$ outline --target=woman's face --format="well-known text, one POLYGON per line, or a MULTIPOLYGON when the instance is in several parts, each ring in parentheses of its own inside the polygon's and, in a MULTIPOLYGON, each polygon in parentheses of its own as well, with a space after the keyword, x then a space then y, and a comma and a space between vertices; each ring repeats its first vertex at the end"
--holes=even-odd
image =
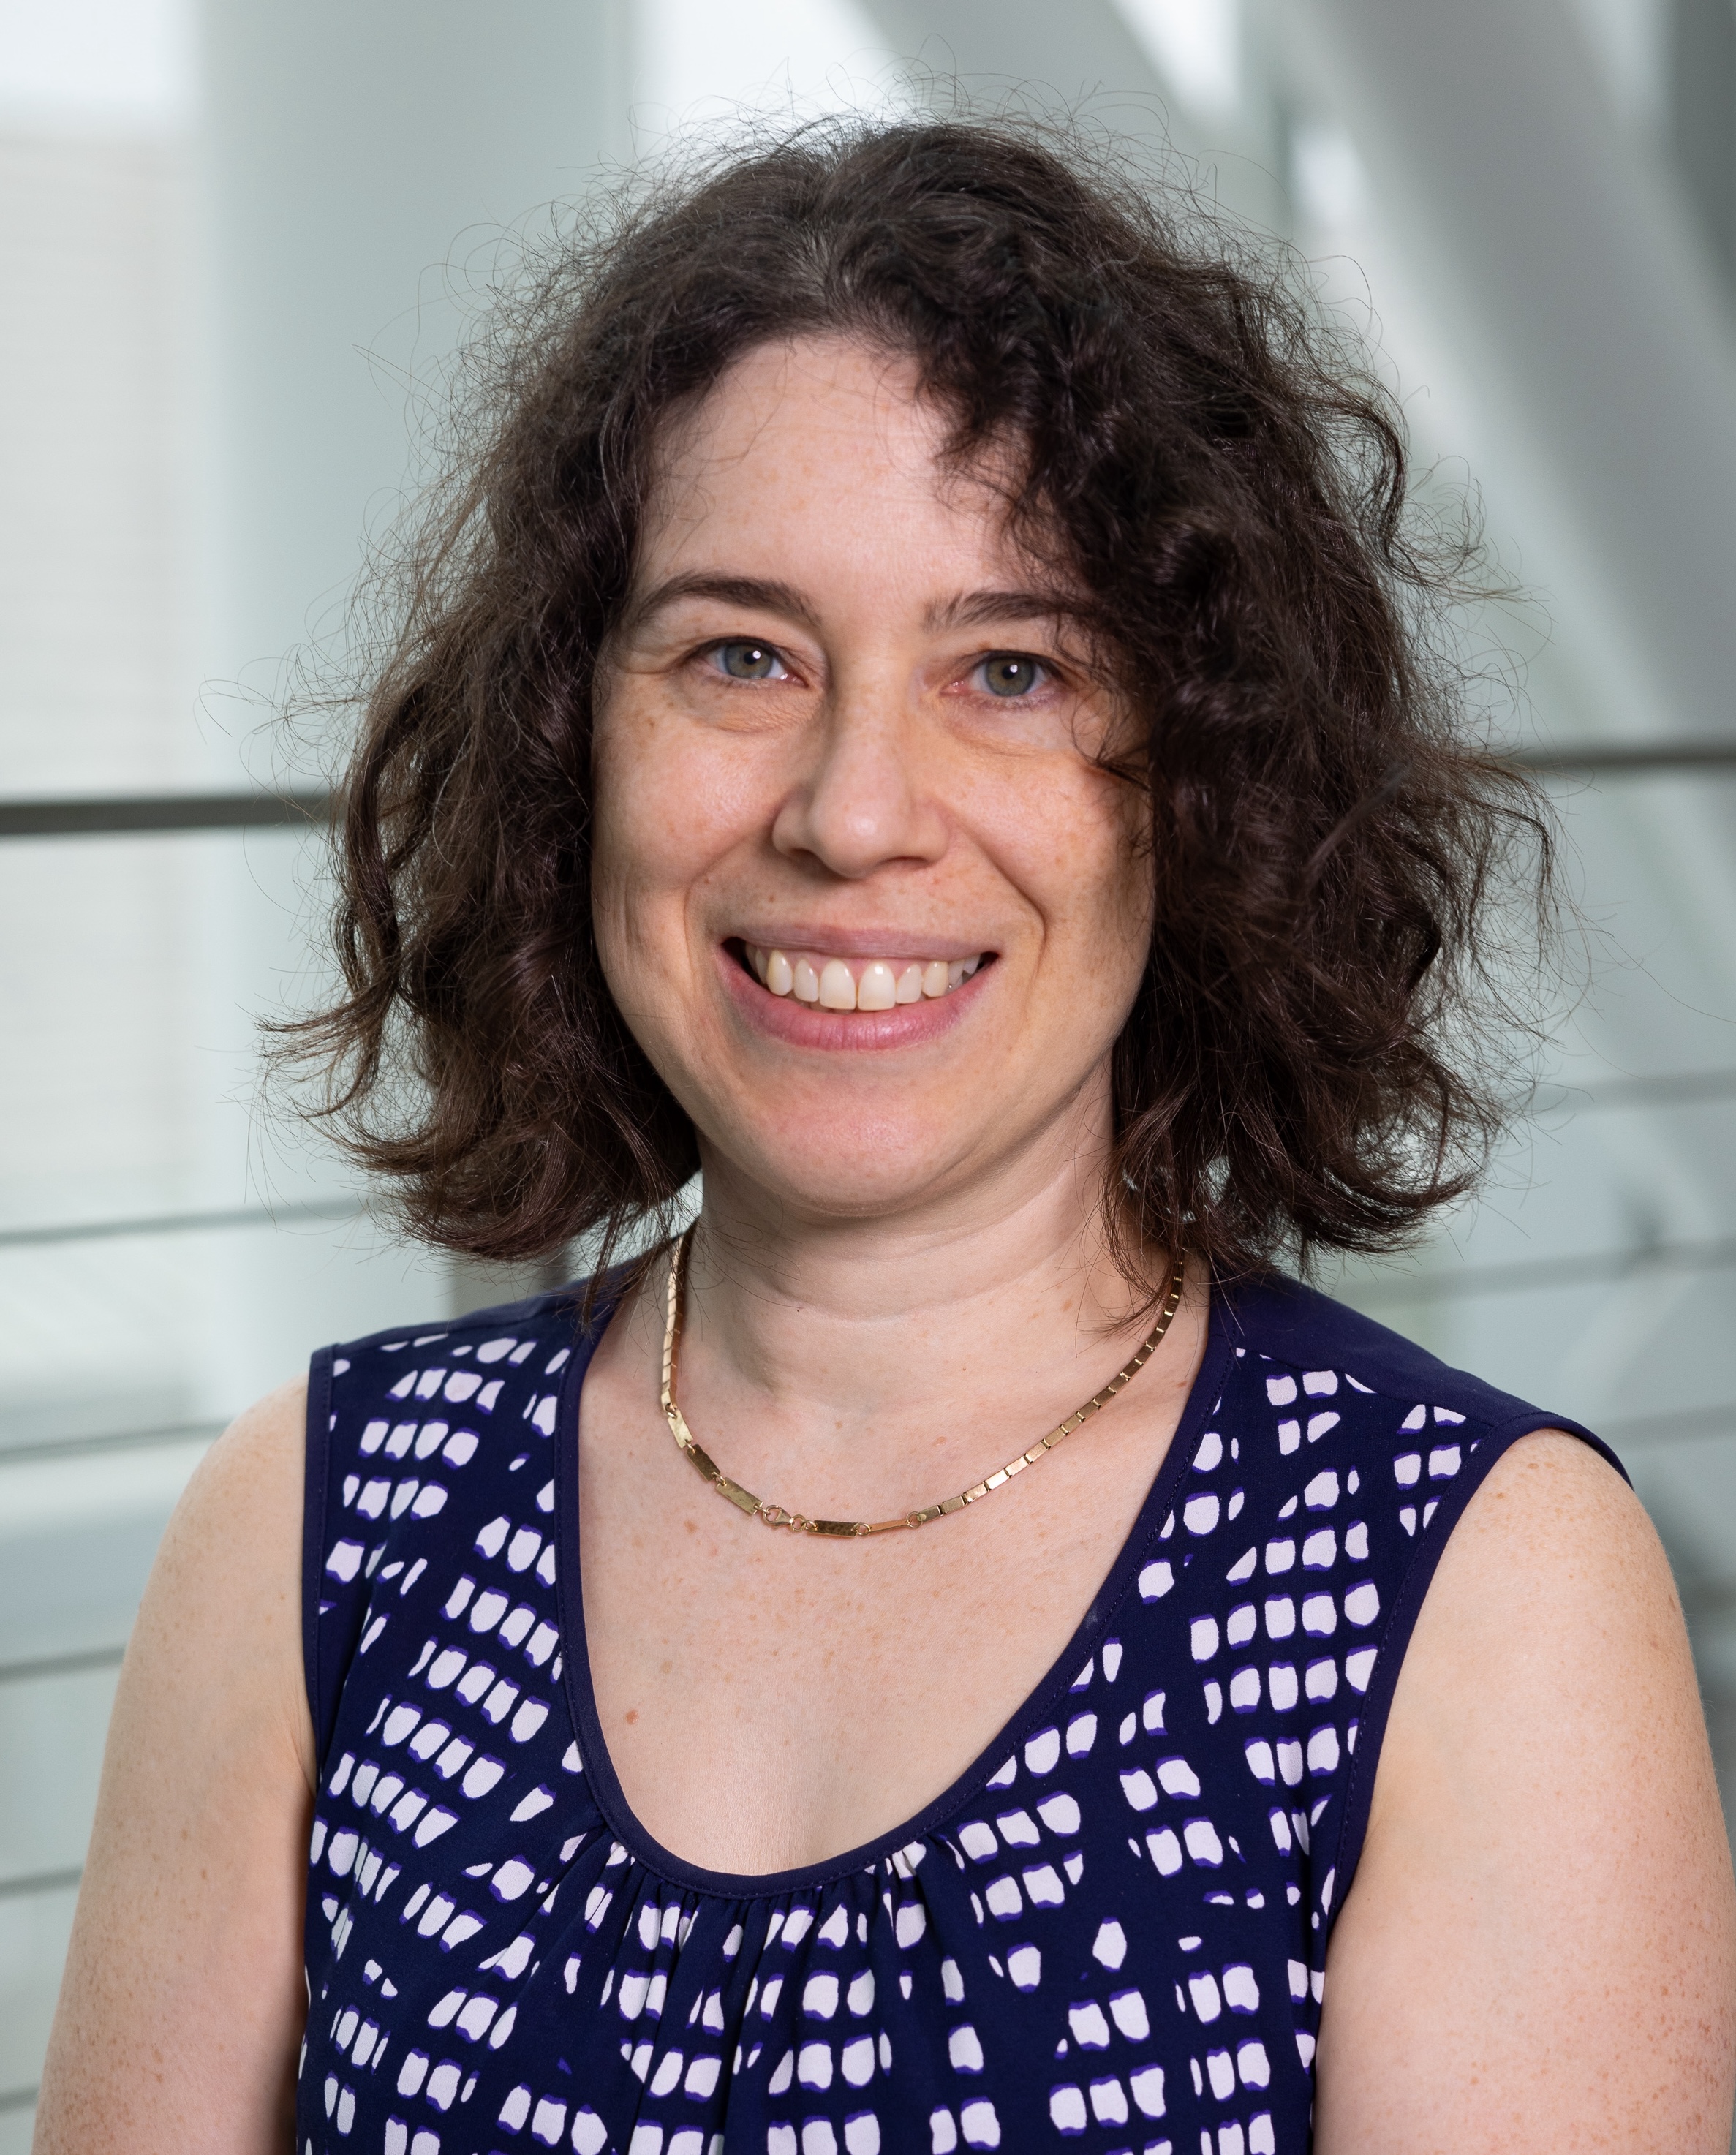
POLYGON ((913 369, 853 342, 817 338, 755 351, 730 371, 668 443, 628 606, 598 693, 594 909, 600 955, 612 993, 642 1047, 699 1130, 708 1172, 732 1169, 803 1216, 894 1215, 1016 1167, 1093 1150, 1108 1129, 1108 1056, 1134 1000, 1150 934, 1150 875, 1139 861, 1139 796, 1093 760, 1114 729, 1114 704, 1069 623, 1067 588, 1011 542, 992 487, 943 469, 944 417, 915 396, 913 369))

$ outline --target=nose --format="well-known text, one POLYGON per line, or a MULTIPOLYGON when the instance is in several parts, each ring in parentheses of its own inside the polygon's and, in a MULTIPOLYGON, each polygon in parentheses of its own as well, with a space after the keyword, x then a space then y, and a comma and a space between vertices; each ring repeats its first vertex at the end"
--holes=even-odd
POLYGON ((933 782, 939 776, 925 730, 891 684, 865 683, 848 693, 833 692, 806 738, 812 760, 786 796, 773 823, 772 842, 786 857, 810 860, 838 878, 858 882, 895 863, 924 864, 938 860, 947 847, 947 822, 933 782))

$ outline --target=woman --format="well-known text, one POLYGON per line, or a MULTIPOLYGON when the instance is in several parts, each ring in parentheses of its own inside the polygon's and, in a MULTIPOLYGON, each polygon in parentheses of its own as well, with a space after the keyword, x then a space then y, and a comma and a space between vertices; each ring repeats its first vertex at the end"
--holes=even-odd
POLYGON ((1011 128, 845 127, 725 165, 551 278, 470 481, 413 567, 412 607, 357 752, 342 846, 348 999, 315 1027, 355 1141, 433 1241, 493 1257, 643 1230, 704 1170, 697 1228, 573 1292, 329 1351, 218 1446, 172 1527, 130 1651, 38 2128, 42 2150, 269 2147, 368 2148, 402 2155, 552 2146, 655 2155, 1083 2147, 1232 2154, 1726 2146, 1733 2068, 1731 1873, 1679 1610, 1650 1527, 1598 1442, 1284 1279, 1276 1253, 1382 1246, 1459 1189, 1486 1113, 1462 1067, 1486 895, 1527 818, 1524 795, 1459 743, 1450 678, 1416 633, 1436 587, 1406 535, 1402 454, 1378 394, 1334 371, 1299 310, 1116 182, 1011 128))

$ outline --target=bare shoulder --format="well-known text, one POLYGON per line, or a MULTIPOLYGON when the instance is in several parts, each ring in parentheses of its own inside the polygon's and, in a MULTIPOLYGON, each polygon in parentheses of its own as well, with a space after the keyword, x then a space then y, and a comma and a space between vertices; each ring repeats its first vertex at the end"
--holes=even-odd
POLYGON ((1529 1584, 1549 1600, 1612 1583, 1615 1577, 1671 1613, 1679 1614, 1667 1559, 1650 1521, 1629 1484, 1605 1458, 1589 1445, 1560 1430, 1541 1430, 1517 1441, 1498 1460, 1472 1499, 1443 1554, 1439 1576, 1445 1591, 1435 1600, 1436 1612, 1484 1584, 1523 1594, 1529 1584))
POLYGON ((42 2088, 35 2142, 38 2155, 277 2151, 285 2143, 301 2015, 301 1905, 315 1757, 301 1668, 300 1586, 305 1385, 292 1383, 244 1413, 207 1455, 183 1495, 161 1543, 125 1660, 111 1721, 98 1807, 42 2088))
POLYGON ((1492 1469, 1447 1543, 1406 1654, 1376 1789, 1376 1812, 1414 1794, 1405 1778, 1429 1731, 1510 1743, 1528 1758, 1547 1735, 1555 1779, 1609 1802, 1629 1789, 1647 1759, 1678 1769, 1714 1799, 1703 1718, 1679 1599, 1657 1532, 1627 1482, 1593 1448, 1562 1431, 1544 1430, 1515 1443, 1492 1469))
POLYGON ((313 1770, 311 1727, 301 1675, 300 1578, 305 1446, 305 1379, 286 1383, 243 1412, 213 1446, 187 1485, 161 1546, 129 1656, 141 1679, 153 1674, 175 1686, 210 1689, 209 1711, 250 1716, 266 1705, 276 1712, 310 1783, 313 1770))
POLYGON ((1667 1559, 1644 1511, 1622 1478, 1592 1449, 1559 1431, 1524 1437, 1496 1463, 1449 1540, 1408 1648, 1383 1743, 1364 1856, 1333 1941, 1321 2033, 1318 2144, 1322 2155, 1432 2148, 1543 2150, 1590 2145, 1722 2155, 1728 2144, 1736 2017, 1736 1895, 1686 1632, 1667 1559))
POLYGON ((274 1498, 268 1513, 248 1512, 246 1523, 281 1534, 284 1528, 299 1542, 305 1454, 306 1379, 303 1375, 280 1385, 241 1413, 213 1446, 190 1482, 178 1518, 192 1518, 235 1501, 274 1498))
POLYGON ((253 1572, 262 1558, 280 1572, 283 1557, 290 1557, 290 1578, 298 1577, 305 1459, 306 1379, 287 1381, 243 1412, 215 1442, 187 1484, 165 1538, 164 1554, 197 1554, 223 1574, 253 1572))

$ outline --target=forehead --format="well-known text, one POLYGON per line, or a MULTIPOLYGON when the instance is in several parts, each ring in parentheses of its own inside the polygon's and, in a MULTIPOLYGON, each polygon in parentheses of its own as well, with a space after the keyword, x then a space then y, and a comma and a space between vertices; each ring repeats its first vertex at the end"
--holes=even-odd
POLYGON ((946 457, 951 422, 940 405, 919 394, 914 362, 848 338, 814 336, 755 348, 734 364, 714 388, 673 426, 663 444, 641 541, 642 566, 663 574, 727 553, 731 569, 789 575, 792 550, 803 556, 804 580, 847 564, 889 569, 899 558, 907 576, 977 576, 1022 558, 1008 530, 1006 502, 1010 457, 991 453, 963 470, 946 457))

